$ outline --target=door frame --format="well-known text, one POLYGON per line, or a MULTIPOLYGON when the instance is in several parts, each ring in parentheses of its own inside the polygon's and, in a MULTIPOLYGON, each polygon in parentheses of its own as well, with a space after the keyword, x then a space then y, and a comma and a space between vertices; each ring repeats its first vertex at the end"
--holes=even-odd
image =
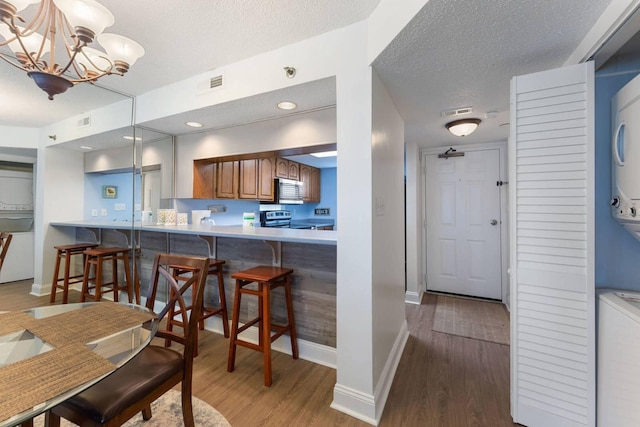
POLYGON ((502 303, 510 310, 509 303, 510 291, 508 270, 509 262, 509 235, 508 210, 509 202, 508 198, 509 194, 508 189, 507 144, 507 140, 489 143, 471 144, 447 145, 435 148, 426 148, 420 150, 420 165, 422 176, 422 184, 423 184, 421 196, 422 201, 421 210, 422 225, 423 279, 422 288, 423 292, 427 292, 427 285, 426 281, 427 273, 426 269, 427 263, 427 237, 426 228, 427 224, 426 211, 427 203, 425 195, 427 185, 426 156, 440 154, 447 150, 450 147, 458 151, 468 152, 495 149, 499 150, 499 180, 506 183, 500 187, 500 209, 501 221, 500 228, 501 236, 500 240, 501 266, 501 295, 502 303))

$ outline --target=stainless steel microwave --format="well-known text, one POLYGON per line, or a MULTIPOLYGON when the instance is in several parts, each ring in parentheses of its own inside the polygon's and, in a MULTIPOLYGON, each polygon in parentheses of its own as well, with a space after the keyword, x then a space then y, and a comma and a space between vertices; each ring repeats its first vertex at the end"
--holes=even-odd
POLYGON ((303 182, 288 179, 276 178, 274 187, 275 191, 274 203, 279 204, 303 204, 303 182))

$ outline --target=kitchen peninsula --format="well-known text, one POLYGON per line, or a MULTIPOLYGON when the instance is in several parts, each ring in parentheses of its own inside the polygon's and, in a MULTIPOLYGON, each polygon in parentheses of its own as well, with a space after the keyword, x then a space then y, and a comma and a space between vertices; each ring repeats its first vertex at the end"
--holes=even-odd
MULTIPOLYGON (((142 295, 146 294, 154 256, 159 252, 215 257, 226 261, 224 270, 227 304, 229 310, 233 303, 233 273, 259 265, 281 265, 293 269, 293 301, 301 358, 335 368, 336 326, 336 259, 337 231, 325 231, 301 229, 261 228, 244 228, 240 226, 218 226, 205 224, 161 225, 133 224, 129 222, 66 221, 49 223, 55 228, 63 230, 78 242, 94 241, 105 246, 136 246, 137 270, 140 274, 142 295)), ((218 296, 214 278, 209 278, 205 299, 217 306, 218 296)), ((241 322, 255 316, 257 305, 251 301, 247 306, 243 305, 240 316, 241 322)), ((207 318, 207 328, 221 333, 222 326, 218 317, 207 318)), ((279 321, 286 316, 283 304, 274 303, 273 317, 279 321)), ((274 350, 290 351, 287 348, 279 348, 277 340, 274 344, 274 350)), ((273 299, 283 298, 278 293, 273 299)), ((75 269, 81 269, 82 265, 76 265, 75 269)))

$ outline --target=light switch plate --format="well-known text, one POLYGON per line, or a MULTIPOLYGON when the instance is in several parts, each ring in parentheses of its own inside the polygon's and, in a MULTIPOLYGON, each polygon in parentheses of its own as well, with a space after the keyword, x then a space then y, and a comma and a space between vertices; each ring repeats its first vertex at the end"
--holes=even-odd
POLYGON ((91 212, 91 216, 93 217, 97 217, 98 215, 98 210, 96 209, 92 209, 91 212))
POLYGON ((103 216, 107 216, 107 209, 103 209, 105 208, 101 209, 101 215, 103 216))
POLYGON ((126 204, 124 203, 115 203, 114 206, 114 210, 117 211, 124 211, 126 208, 126 204))

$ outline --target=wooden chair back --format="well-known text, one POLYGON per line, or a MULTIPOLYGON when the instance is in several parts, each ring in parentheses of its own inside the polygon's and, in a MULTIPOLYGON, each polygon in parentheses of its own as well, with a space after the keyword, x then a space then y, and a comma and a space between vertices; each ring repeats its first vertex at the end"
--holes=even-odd
POLYGON ((12 234, 5 232, 0 232, 0 271, 1 271, 4 260, 8 251, 9 246, 12 239, 12 234))
POLYGON ((161 253, 156 255, 152 270, 152 275, 145 306, 155 312, 155 305, 159 287, 167 283, 167 299, 171 298, 157 316, 159 324, 166 317, 171 308, 176 312, 181 312, 183 326, 187 325, 181 333, 165 329, 161 326, 156 333, 156 337, 167 339, 182 344, 184 348, 185 364, 189 364, 186 379, 191 377, 190 371, 197 343, 198 322, 202 314, 203 300, 209 265, 209 258, 204 258, 161 253), (173 276, 173 270, 176 266, 182 266, 192 271, 192 276, 186 281, 178 281, 173 276), (192 289, 191 302, 185 301, 185 294, 188 289, 192 289), (191 310, 186 308, 191 305, 191 310))

